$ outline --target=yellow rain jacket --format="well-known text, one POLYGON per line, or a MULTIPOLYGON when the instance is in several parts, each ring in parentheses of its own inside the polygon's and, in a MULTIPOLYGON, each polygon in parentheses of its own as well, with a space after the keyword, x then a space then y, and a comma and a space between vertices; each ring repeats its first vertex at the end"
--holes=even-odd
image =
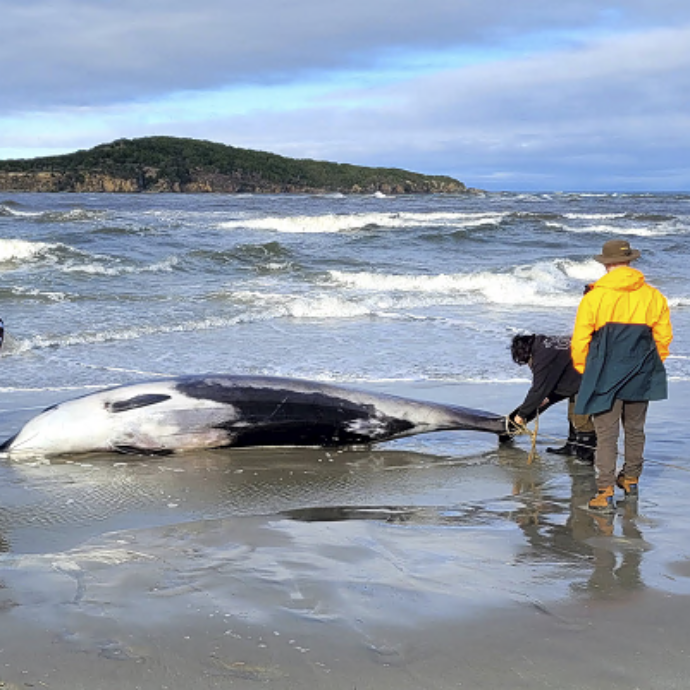
POLYGON ((598 280, 583 298, 578 309, 571 344, 571 351, 573 364, 576 370, 583 374, 592 334, 609 322, 646 325, 650 327, 662 362, 666 360, 673 335, 667 301, 660 291, 646 283, 644 275, 638 270, 628 266, 622 266, 614 269, 598 280))
POLYGON ((571 342, 571 352, 574 368, 584 374, 577 402, 576 414, 593 414, 610 409, 613 399, 636 400, 658 400, 666 397, 666 376, 663 364, 669 353, 669 346, 673 337, 667 300, 660 291, 647 284, 641 272, 629 266, 619 266, 603 276, 582 299, 578 310, 571 342))

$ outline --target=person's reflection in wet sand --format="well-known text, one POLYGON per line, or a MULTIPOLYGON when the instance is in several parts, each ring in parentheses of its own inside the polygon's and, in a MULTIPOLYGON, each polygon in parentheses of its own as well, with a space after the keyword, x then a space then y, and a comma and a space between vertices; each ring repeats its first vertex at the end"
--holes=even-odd
POLYGON ((563 526, 554 523, 553 514, 556 508, 554 501, 545 486, 548 482, 548 474, 544 469, 538 457, 534 460, 530 460, 529 454, 521 449, 515 448, 499 449, 499 463, 512 474, 512 495, 522 506, 511 513, 511 517, 522 529, 531 545, 536 549, 553 548, 556 532, 563 530, 563 526))
POLYGON ((640 570, 643 552, 647 547, 637 523, 637 501, 619 501, 616 513, 607 515, 594 513, 584 509, 594 489, 595 480, 593 471, 571 462, 568 467, 572 482, 572 489, 568 524, 574 539, 590 548, 593 570, 586 581, 573 583, 573 591, 585 592, 598 599, 612 599, 631 591, 644 588, 640 570))
POLYGON ((597 535, 590 540, 592 551, 594 569, 586 582, 573 584, 573 590, 587 592, 592 596, 599 599, 614 599, 625 595, 631 591, 643 589, 645 585, 642 579, 640 569, 643 553, 647 547, 637 523, 637 506, 633 503, 621 502, 615 515, 588 515, 594 524, 597 535))
POLYGON ((514 449, 498 456, 502 466, 510 469, 513 474, 513 496, 523 504, 510 515, 521 528, 531 548, 531 558, 541 559, 545 550, 560 561, 564 559, 582 564, 578 571, 588 571, 587 579, 573 582, 571 586, 574 591, 599 599, 615 599, 645 587, 641 574, 641 564, 644 551, 648 548, 638 524, 636 501, 620 501, 615 515, 600 515, 584 509, 596 484, 593 469, 570 461, 564 468, 571 476, 571 495, 566 509, 563 503, 563 498, 549 489, 551 474, 542 464, 538 455, 532 462, 528 462, 528 454, 514 449), (567 511, 567 519, 563 522, 564 507, 567 511))

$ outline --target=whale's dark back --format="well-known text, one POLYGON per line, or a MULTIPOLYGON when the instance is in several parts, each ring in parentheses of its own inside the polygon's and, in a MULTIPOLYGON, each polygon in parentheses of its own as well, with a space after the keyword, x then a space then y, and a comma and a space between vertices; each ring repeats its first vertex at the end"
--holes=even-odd
POLYGON ((446 420, 438 429, 449 429, 486 431, 499 434, 505 430, 504 417, 488 412, 458 406, 426 403, 386 394, 374 394, 359 390, 309 381, 274 377, 189 377, 180 379, 176 386, 179 391, 192 398, 203 399, 230 405, 241 412, 242 427, 233 421, 227 427, 235 437, 232 445, 241 446, 266 445, 311 445, 332 446, 362 444, 399 437, 425 430, 415 418, 415 411, 422 421, 432 409, 446 420), (382 408, 397 407, 405 414, 382 413, 382 408))
POLYGON ((181 379, 176 387, 182 393, 192 398, 208 400, 233 406, 240 414, 240 420, 217 425, 233 433, 233 446, 244 447, 262 445, 329 446, 370 444, 378 435, 382 440, 401 436, 413 429, 415 425, 410 421, 378 413, 375 405, 358 402, 351 399, 353 392, 333 386, 324 386, 315 382, 267 377, 193 377, 181 379), (370 421, 376 417, 376 429, 371 426, 370 421))

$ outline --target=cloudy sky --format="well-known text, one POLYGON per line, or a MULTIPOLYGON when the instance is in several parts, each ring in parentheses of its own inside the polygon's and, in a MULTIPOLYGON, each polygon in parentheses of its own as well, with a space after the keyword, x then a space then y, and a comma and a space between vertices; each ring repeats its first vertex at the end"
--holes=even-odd
POLYGON ((404 168, 430 174, 449 174, 472 186, 493 190, 558 190, 661 191, 690 190, 690 2, 686 0, 351 0, 195 0, 0 0, 0 158, 31 157, 84 149, 119 138, 166 135, 198 138, 295 157, 404 168))

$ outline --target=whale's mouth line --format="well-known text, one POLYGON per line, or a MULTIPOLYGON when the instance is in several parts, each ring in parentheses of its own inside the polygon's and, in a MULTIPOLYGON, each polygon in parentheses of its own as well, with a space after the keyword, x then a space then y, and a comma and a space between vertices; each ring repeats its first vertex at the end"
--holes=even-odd
POLYGON ((17 434, 6 441, 0 447, 0 452, 4 452, 9 453, 10 451, 21 450, 24 445, 28 442, 32 441, 40 435, 36 432, 29 437, 24 439, 19 443, 15 445, 15 439, 17 438, 18 434, 17 434))
POLYGON ((0 457, 9 460, 16 460, 24 462, 34 460, 38 462, 43 462, 51 455, 50 451, 45 448, 35 448, 31 446, 31 442, 40 434, 35 434, 30 437, 22 440, 19 444, 15 445, 14 440, 17 435, 7 440, 4 444, 0 445, 0 457))
MULTIPOLYGON (((0 452, 4 452, 11 453, 15 451, 21 451, 23 447, 41 435, 40 429, 35 431, 31 435, 24 438, 17 444, 16 441, 22 434, 26 427, 23 427, 22 429, 4 442, 0 447, 0 452)), ((39 416, 44 415, 52 415, 59 405, 60 404, 54 404, 44 409, 39 416)))

